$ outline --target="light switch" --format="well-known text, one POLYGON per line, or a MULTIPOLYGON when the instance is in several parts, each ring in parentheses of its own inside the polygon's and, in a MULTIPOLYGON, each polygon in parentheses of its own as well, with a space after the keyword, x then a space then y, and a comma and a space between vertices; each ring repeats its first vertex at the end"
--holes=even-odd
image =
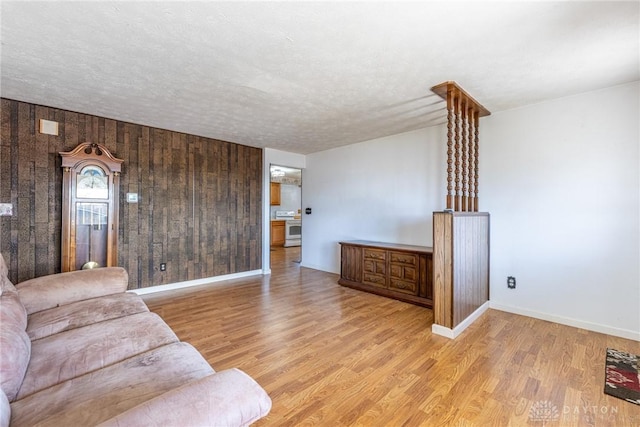
POLYGON ((59 132, 58 131, 58 122, 46 120, 44 119, 40 119, 40 130, 39 130, 41 134, 46 134, 51 135, 58 136, 59 132))
POLYGON ((13 215, 12 210, 12 204, 10 203, 0 203, 0 216, 11 216, 13 215))

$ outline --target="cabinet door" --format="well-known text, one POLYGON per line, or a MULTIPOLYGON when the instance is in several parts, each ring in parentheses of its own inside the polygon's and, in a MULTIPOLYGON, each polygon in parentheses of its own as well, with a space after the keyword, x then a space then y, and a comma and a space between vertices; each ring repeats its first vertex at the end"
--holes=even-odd
POLYGON ((387 288, 386 267, 386 251, 375 249, 363 248, 363 283, 378 287, 387 288))
POLYGON ((286 236, 285 221, 271 221, 271 246, 280 246, 284 245, 286 236))
POLYGON ((419 256, 419 296, 425 298, 432 300, 433 298, 433 278, 432 259, 431 255, 425 255, 423 254, 419 256))
POLYGON ((418 287, 418 257, 416 254, 400 252, 389 252, 390 264, 390 274, 389 289, 408 294, 417 295, 418 287))
POLYGON ((362 249, 361 247, 346 245, 342 245, 341 252, 341 277, 350 281, 359 283, 362 279, 362 249))
POLYGON ((281 183, 271 182, 270 185, 270 205, 273 206, 279 206, 281 203, 281 183))

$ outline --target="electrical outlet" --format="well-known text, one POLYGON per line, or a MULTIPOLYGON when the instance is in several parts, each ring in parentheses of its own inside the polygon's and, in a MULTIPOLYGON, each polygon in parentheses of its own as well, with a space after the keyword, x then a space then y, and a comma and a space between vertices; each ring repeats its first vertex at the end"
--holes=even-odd
POLYGON ((507 281, 507 285, 509 289, 515 289, 516 287, 516 278, 513 276, 508 276, 507 281))
POLYGON ((160 271, 164 271, 162 272, 166 271, 166 263, 160 263, 160 271))

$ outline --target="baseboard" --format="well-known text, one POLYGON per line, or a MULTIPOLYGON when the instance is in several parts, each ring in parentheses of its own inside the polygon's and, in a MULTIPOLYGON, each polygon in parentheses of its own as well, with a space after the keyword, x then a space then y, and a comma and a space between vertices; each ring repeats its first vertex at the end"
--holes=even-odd
POLYGON ((338 274, 341 272, 336 272, 329 270, 325 267, 320 265, 305 263, 307 262, 301 262, 300 265, 302 267, 321 271, 334 274, 338 274))
POLYGON ((131 290, 129 291, 141 295, 185 288, 218 282, 228 280, 258 275, 266 274, 268 273, 263 273, 263 270, 254 270, 250 271, 242 272, 193 280, 173 283, 131 290))
POLYGON ((448 338, 453 339, 457 338, 461 333, 484 313, 490 307, 489 300, 479 307, 459 324, 452 329, 441 325, 436 324, 432 324, 432 333, 443 336, 448 338))
POLYGON ((502 304, 491 302, 490 308, 511 313, 530 317, 561 324, 588 330, 605 334, 633 340, 640 341, 640 332, 625 329, 617 328, 599 324, 550 314, 502 304))

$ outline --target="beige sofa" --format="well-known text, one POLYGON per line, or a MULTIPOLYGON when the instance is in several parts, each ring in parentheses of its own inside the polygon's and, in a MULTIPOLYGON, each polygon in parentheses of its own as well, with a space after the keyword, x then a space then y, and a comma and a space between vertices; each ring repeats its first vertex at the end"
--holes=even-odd
POLYGON ((247 425, 266 415, 271 407, 271 400, 262 388, 249 376, 237 369, 215 372, 203 357, 190 345, 180 341, 160 317, 150 311, 139 296, 126 292, 128 275, 122 268, 112 267, 45 276, 14 285, 8 279, 5 261, 0 254, 0 426, 14 427, 40 425, 63 426, 189 426, 247 425))

